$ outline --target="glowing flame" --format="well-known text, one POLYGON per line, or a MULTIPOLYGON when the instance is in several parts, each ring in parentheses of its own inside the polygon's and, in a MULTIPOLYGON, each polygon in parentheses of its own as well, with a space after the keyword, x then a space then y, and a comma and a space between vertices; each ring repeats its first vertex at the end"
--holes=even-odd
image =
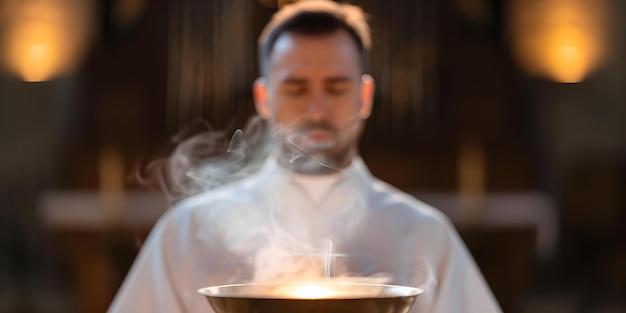
POLYGON ((347 299, 375 297, 379 296, 384 289, 384 285, 376 283, 360 283, 358 280, 368 281, 364 278, 355 277, 357 281, 355 282, 346 277, 342 279, 330 281, 316 281, 279 284, 269 293, 272 297, 294 299, 347 299))
POLYGON ((561 28, 554 34, 548 43, 547 65, 552 76, 557 80, 563 82, 576 82, 581 81, 592 66, 592 43, 586 39, 586 35, 581 32, 571 28, 561 28))
POLYGON ((42 74, 46 72, 48 67, 50 66, 50 55, 51 55, 49 46, 45 44, 33 44, 27 49, 28 51, 26 57, 30 62, 26 64, 25 68, 23 70, 23 75, 26 81, 36 81, 41 80, 46 77, 42 74))
POLYGON ((43 81, 71 70, 77 65, 77 61, 82 57, 91 30, 90 19, 90 12, 92 1, 23 1, 17 5, 6 15, 11 17, 7 21, 7 26, 3 34, 4 62, 8 69, 20 76, 23 80, 31 82, 43 81))
POLYGON ((310 299, 331 298, 335 294, 332 289, 320 285, 314 284, 308 284, 299 286, 292 290, 287 293, 291 297, 305 299, 310 299))
POLYGON ((590 1, 580 0, 550 0, 534 1, 516 0, 512 6, 512 19, 513 52, 519 61, 530 73, 547 76, 559 82, 571 83, 580 81, 601 62, 607 49, 606 44, 606 21, 607 17, 605 0, 590 1))
POLYGON ((59 58, 60 50, 59 46, 62 46, 62 39, 57 29, 49 27, 43 23, 33 22, 21 24, 10 36, 8 56, 9 67, 26 81, 42 81, 47 79, 54 75, 58 70, 58 66, 64 66, 64 61, 59 58))

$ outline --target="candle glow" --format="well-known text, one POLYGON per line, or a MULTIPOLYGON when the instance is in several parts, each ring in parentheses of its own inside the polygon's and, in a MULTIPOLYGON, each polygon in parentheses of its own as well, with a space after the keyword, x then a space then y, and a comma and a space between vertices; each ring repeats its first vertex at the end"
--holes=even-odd
POLYGON ((607 0, 547 0, 535 1, 517 0, 512 2, 510 13, 512 44, 513 53, 524 68, 532 74, 547 76, 556 81, 566 83, 575 83, 581 81, 602 62, 608 49, 606 40, 608 23, 607 0))
POLYGON ((373 284, 356 284, 344 282, 334 282, 312 281, 311 282, 281 283, 274 284, 272 288, 256 290, 252 293, 264 296, 268 296, 272 298, 291 299, 344 299, 365 298, 376 297, 380 295, 383 289, 383 285, 373 284))
POLYGON ((299 286, 289 292, 289 296, 297 298, 309 299, 332 298, 336 293, 332 289, 322 286, 315 284, 306 284, 308 285, 299 286))
POLYGON ((3 65, 9 70, 21 77, 24 81, 33 82, 45 81, 73 70, 85 53, 93 28, 91 20, 94 2, 86 0, 78 0, 60 1, 43 0, 39 1, 24 1, 16 2, 5 15, 7 17, 6 21, 1 21, 5 26, 0 32, 0 45, 3 49, 0 53, 3 65))

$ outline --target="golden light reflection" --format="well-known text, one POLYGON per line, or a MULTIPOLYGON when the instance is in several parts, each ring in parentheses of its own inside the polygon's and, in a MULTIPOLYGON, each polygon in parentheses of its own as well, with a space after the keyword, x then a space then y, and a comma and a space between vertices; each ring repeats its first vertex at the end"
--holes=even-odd
POLYGON ((607 30, 607 5, 605 0, 540 0, 536 1, 516 0, 511 7, 511 29, 513 53, 524 68, 532 74, 546 76, 559 82, 572 83, 579 82, 602 62, 608 48, 606 42, 607 30))
POLYGON ((274 297, 289 299, 325 299, 336 298, 338 299, 361 298, 378 297, 385 289, 384 285, 377 284, 341 282, 319 282, 286 283, 274 286, 268 294, 274 297))
POLYGON ((320 285, 314 284, 304 284, 306 285, 299 286, 288 292, 288 296, 301 299, 316 299, 331 298, 335 294, 332 289, 320 285))
POLYGON ((89 0, 69 0, 65 1, 51 0, 26 0, 12 6, 10 12, 5 12, 7 19, 2 33, 3 63, 10 71, 20 76, 23 80, 31 82, 44 81, 72 70, 77 66, 85 51, 91 34, 91 30, 93 2, 89 0))
POLYGON ((117 226, 123 221, 124 197, 124 161, 123 156, 120 150, 113 146, 104 146, 100 152, 99 169, 99 181, 102 205, 105 211, 105 219, 110 226, 117 226))
POLYGON ((465 222, 475 223, 479 221, 482 217, 485 203, 486 187, 486 158, 483 145, 478 138, 468 136, 462 140, 459 147, 458 164, 458 179, 459 197, 461 209, 461 216, 465 222))

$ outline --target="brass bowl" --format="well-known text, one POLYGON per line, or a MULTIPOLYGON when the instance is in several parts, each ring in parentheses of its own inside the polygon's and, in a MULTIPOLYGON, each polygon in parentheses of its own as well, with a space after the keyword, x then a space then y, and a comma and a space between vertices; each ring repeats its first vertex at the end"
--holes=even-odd
POLYGON ((424 292, 417 288, 390 285, 330 282, 313 282, 311 283, 259 283, 215 286, 199 289, 198 292, 206 296, 216 313, 306 313, 404 313, 408 312, 416 297, 424 292))

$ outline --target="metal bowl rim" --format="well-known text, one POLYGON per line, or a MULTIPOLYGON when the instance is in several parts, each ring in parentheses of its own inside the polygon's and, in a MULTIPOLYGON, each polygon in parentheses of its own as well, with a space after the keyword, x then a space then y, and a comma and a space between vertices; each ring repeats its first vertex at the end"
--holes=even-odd
MULTIPOLYGON (((411 297, 418 296, 424 293, 424 290, 419 288, 407 286, 386 284, 366 283, 336 282, 265 282, 263 283, 244 283, 219 285, 204 287, 197 290, 198 293, 209 297, 228 298, 236 298, 241 297, 230 294, 211 293, 210 290, 215 289, 250 286, 255 286, 286 285, 302 285, 316 283, 314 284, 331 285, 344 285, 367 286, 372 286, 386 288, 399 288, 408 290, 408 294, 395 296, 391 295, 386 297, 384 296, 379 298, 411 297)), ((359 297, 353 298, 336 298, 339 299, 358 299, 359 297)), ((290 299, 291 300, 301 300, 297 298, 290 299)))

